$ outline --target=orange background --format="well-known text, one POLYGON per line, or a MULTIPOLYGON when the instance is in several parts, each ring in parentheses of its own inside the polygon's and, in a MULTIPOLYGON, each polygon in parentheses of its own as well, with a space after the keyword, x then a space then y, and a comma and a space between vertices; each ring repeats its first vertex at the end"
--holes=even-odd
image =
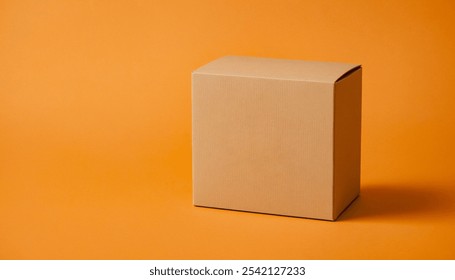
POLYGON ((54 1, 0 1, 0 258, 7 259, 304 259, 455 259, 455 89, 455 5, 450 1, 378 1, 54 1), (337 222, 331 222, 192 207, 191 195, 191 71, 216 58, 227 54, 362 63, 364 67, 362 153, 362 195, 337 222))

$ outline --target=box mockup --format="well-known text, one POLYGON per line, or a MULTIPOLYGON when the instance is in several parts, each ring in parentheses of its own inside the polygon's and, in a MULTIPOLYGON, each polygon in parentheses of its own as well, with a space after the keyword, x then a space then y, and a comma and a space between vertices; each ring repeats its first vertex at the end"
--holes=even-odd
POLYGON ((328 220, 336 220, 343 210, 360 194, 360 161, 362 70, 360 65, 355 64, 231 56, 226 56, 209 63, 192 72, 192 137, 193 205, 200 206, 328 220))

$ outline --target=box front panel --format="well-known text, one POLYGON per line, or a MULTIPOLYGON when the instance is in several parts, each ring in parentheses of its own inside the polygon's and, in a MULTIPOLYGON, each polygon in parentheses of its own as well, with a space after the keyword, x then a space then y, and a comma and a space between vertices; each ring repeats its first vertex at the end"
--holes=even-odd
POLYGON ((332 219, 333 115, 333 85, 292 81, 193 74, 193 179, 194 205, 276 214, 326 219, 332 219))

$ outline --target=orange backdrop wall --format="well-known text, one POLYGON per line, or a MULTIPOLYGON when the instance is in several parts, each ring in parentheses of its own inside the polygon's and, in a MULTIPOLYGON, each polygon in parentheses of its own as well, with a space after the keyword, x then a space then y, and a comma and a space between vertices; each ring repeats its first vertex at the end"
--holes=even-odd
POLYGON ((455 254, 455 39, 454 1, 446 1, 95 1, 4 1, 0 2, 0 258, 7 259, 362 259, 455 259, 455 254), (191 197, 191 70, 223 55, 240 55, 359 63, 363 65, 362 195, 336 223, 193 207, 191 197))

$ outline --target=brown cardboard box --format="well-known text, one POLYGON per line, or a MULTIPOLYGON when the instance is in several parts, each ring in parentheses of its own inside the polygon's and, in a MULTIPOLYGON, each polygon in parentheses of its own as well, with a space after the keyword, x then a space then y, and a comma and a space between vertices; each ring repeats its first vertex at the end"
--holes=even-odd
POLYGON ((216 60, 192 72, 193 172, 193 205, 256 212, 331 220, 335 220, 340 214, 359 194, 360 172, 361 88, 361 67, 355 64, 335 63, 229 56, 216 60))

